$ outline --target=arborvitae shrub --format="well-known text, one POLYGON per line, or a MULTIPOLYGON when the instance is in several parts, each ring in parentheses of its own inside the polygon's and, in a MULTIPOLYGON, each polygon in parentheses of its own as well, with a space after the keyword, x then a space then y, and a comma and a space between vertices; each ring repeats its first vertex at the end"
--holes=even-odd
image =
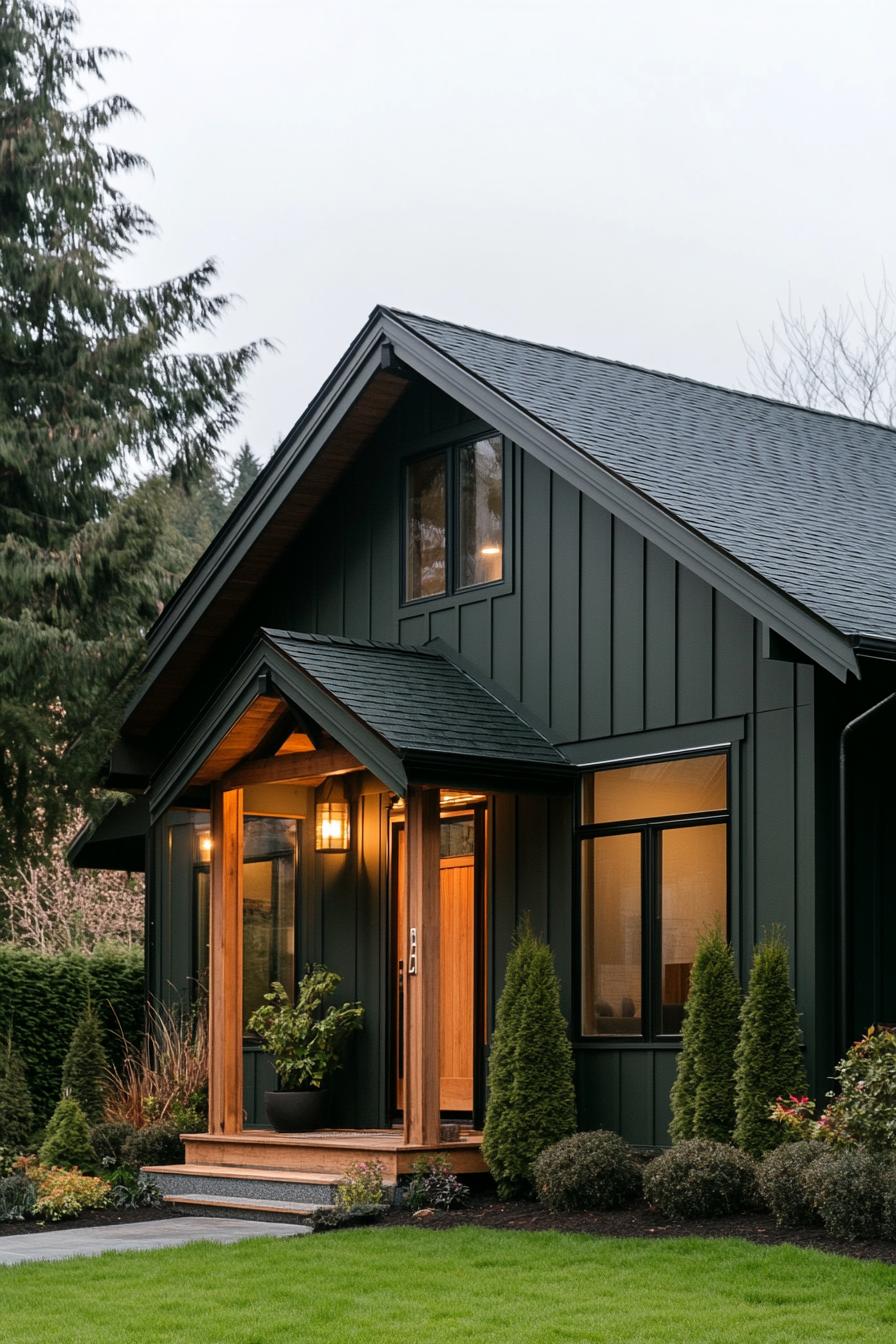
POLYGON ((737 1117, 734 1135, 735 1143, 757 1158, 787 1140, 786 1128, 770 1118, 770 1110, 778 1096, 806 1094, 807 1084, 801 1042, 799 1016, 790 982, 788 949, 780 929, 774 927, 755 949, 748 991, 741 1012, 740 1034, 736 1052, 735 1094, 737 1117))
POLYGON ((34 1126, 33 1108, 22 1059, 17 1050, 10 1032, 0 1050, 0 1147, 16 1154, 24 1153, 30 1141, 34 1126))
POLYGON ((605 1210, 623 1206, 637 1194, 641 1185, 641 1169, 630 1147, 619 1135, 606 1130, 574 1134, 545 1149, 534 1162, 534 1178, 537 1197, 553 1211, 582 1210, 594 1209, 605 1210))
POLYGON ((98 1124, 103 1119, 108 1061, 103 1042, 102 1028, 93 1005, 89 1001, 76 1026, 63 1064, 62 1077, 63 1095, 70 1095, 78 1102, 89 1124, 98 1124))
POLYGON ((836 1149, 830 1148, 808 1167, 804 1177, 805 1185, 825 1229, 830 1235, 847 1239, 876 1237, 882 1232, 885 1210, 885 1193, 892 1180, 892 1160, 862 1148, 836 1149))
POLYGON ((550 948, 535 935, 528 921, 522 923, 508 958, 505 985, 497 1008, 489 1071, 489 1095, 483 1139, 483 1153, 501 1198, 532 1193, 532 1168, 535 1158, 548 1146, 575 1131, 576 1115, 572 1052, 560 1004, 559 987, 550 948))
POLYGON ((649 1163, 644 1172, 643 1186, 646 1199, 666 1217, 676 1219, 694 1219, 723 1216, 739 1212, 754 1203, 756 1195, 755 1165, 748 1155, 732 1146, 702 1139, 694 1139, 677 1144, 649 1163))
POLYGON ((39 1153, 40 1163, 46 1167, 78 1168, 83 1172, 90 1172, 95 1168, 97 1160, 95 1151, 91 1142, 88 1124, 80 1105, 74 1098, 64 1097, 58 1104, 48 1124, 45 1137, 39 1153))
POLYGON ((691 973, 682 1034, 682 1049, 678 1059, 678 1072, 671 1096, 673 1118, 670 1133, 675 1141, 697 1137, 723 1142, 730 1142, 735 1122, 734 1085, 735 1060, 742 995, 732 950, 717 927, 705 933, 699 941, 691 973))
POLYGON ((780 1227, 811 1225, 820 1221, 807 1175, 808 1170, 826 1151, 819 1141, 799 1140, 784 1144, 768 1153, 758 1166, 757 1179, 759 1194, 780 1227))

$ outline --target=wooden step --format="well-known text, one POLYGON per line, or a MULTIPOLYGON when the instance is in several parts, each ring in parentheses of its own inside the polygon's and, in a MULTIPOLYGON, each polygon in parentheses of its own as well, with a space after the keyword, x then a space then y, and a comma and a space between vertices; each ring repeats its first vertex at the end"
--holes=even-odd
POLYGON ((297 1135, 277 1134, 270 1131, 245 1131, 234 1135, 187 1134, 182 1136, 188 1165, 253 1168, 269 1170, 329 1173, 337 1180, 353 1162, 380 1162, 385 1182, 392 1182, 412 1170, 416 1160, 429 1153, 444 1152, 459 1175, 486 1171, 477 1135, 424 1148, 404 1144, 399 1136, 375 1131, 369 1135, 359 1132, 321 1132, 297 1135))
POLYGON ((275 1200, 256 1198, 235 1197, 186 1192, 182 1194, 169 1194, 163 1196, 163 1202, 175 1206, 185 1206, 206 1208, 210 1210, 231 1211, 235 1213, 248 1213, 274 1215, 292 1218, 309 1219, 316 1208, 330 1208, 330 1205, 314 1205, 285 1200, 275 1200))
POLYGON ((336 1179, 333 1172, 302 1170, 282 1170, 258 1167, 223 1165, 207 1165, 191 1163, 173 1165, 147 1166, 141 1169, 150 1175, 155 1174, 170 1175, 180 1177, 205 1177, 238 1180, 260 1179, 287 1183, 315 1185, 335 1185, 336 1179))

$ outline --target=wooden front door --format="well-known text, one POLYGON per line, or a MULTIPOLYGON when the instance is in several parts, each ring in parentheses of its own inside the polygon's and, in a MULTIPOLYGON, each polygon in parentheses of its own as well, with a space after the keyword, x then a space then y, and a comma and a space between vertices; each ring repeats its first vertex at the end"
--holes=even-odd
MULTIPOLYGON (((441 821, 440 890, 440 958, 439 1015, 440 1109, 451 1114, 472 1114, 474 1107, 474 1076, 476 1064, 477 1002, 477 965, 481 944, 481 912, 477 895, 479 880, 477 838, 481 832, 480 819, 475 813, 457 814, 445 813, 441 821)), ((403 1046, 406 952, 398 935, 393 941, 393 998, 396 1029, 393 1044, 396 1110, 403 1110, 403 1046)), ((396 932, 404 928, 405 876, 405 831, 399 822, 393 832, 393 926, 396 932)))

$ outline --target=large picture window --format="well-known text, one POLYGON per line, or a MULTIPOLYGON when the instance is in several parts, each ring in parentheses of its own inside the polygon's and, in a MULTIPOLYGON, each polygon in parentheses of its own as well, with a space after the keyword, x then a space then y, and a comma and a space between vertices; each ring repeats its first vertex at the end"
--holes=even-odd
POLYGON ((588 1037, 658 1038, 680 1035, 695 951, 701 932, 716 923, 728 934, 728 753, 712 753, 611 767, 589 773, 583 780, 580 824, 581 912, 581 1035, 588 1037))
POLYGON ((405 467, 404 568, 404 601, 416 601, 501 581, 504 576, 504 451, 501 436, 489 436, 455 445, 411 460, 405 467))

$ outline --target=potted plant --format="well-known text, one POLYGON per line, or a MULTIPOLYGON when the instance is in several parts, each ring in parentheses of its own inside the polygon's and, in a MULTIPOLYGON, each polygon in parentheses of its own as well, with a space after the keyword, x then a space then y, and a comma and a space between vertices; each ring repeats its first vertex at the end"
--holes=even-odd
POLYGON ((323 965, 310 963, 298 984, 294 1005, 281 982, 273 982, 264 1002, 250 1017, 248 1027, 260 1037, 264 1049, 272 1056, 281 1090, 265 1092, 264 1102, 267 1118, 277 1132, 300 1132, 320 1128, 325 1123, 329 1097, 323 1083, 340 1066, 340 1049, 348 1035, 361 1027, 364 1009, 360 1002, 332 1005, 322 1013, 322 1005, 341 981, 341 977, 323 965))

